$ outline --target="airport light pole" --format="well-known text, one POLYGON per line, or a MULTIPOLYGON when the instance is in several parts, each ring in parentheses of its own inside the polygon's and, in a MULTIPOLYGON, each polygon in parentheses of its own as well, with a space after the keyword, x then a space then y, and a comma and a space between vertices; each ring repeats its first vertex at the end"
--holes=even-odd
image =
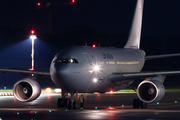
POLYGON ((34 69, 34 40, 37 38, 36 35, 33 34, 35 33, 34 30, 31 30, 31 33, 30 38, 32 41, 32 52, 31 56, 32 60, 32 67, 33 68, 29 69, 33 71, 34 69))

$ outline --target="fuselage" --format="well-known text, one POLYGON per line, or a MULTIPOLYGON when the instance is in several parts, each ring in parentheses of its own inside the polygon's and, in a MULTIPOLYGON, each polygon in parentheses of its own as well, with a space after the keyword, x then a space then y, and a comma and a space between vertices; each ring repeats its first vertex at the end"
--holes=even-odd
POLYGON ((51 63, 50 70, 51 79, 52 79, 55 84, 56 85, 61 88, 68 92, 85 92, 89 93, 96 92, 106 92, 112 89, 115 90, 123 89, 133 82, 132 81, 120 82, 112 85, 112 83, 108 80, 108 76, 115 72, 121 73, 128 72, 140 72, 144 65, 144 60, 145 52, 141 50, 137 49, 112 48, 102 47, 97 47, 95 48, 87 46, 76 46, 74 47, 70 47, 65 49, 61 51, 57 54, 55 56, 51 63))

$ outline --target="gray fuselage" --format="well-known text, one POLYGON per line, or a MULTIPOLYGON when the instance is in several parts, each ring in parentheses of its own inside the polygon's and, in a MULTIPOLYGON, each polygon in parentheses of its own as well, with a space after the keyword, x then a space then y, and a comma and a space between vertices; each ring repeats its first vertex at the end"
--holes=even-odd
POLYGON ((98 47, 95 48, 87 46, 76 46, 74 47, 70 47, 65 49, 61 51, 56 55, 52 61, 50 68, 50 72, 51 78, 55 84, 56 85, 64 90, 68 92, 77 92, 75 91, 82 92, 92 93, 95 92, 106 92, 113 89, 113 90, 119 90, 124 88, 128 86, 128 85, 132 83, 132 80, 124 82, 118 82, 120 83, 113 84, 113 88, 112 87, 112 83, 108 80, 108 76, 115 72, 121 73, 128 72, 140 72, 144 65, 144 59, 145 53, 143 50, 135 49, 114 48, 98 47), (95 70, 94 68, 95 66, 99 66, 99 70, 95 70), (94 82, 94 80, 95 79, 98 81, 94 82))

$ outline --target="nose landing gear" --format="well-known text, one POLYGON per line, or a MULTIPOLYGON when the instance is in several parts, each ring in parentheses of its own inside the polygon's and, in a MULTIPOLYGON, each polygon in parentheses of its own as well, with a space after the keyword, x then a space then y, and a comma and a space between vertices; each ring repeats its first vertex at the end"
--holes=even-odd
POLYGON ((61 92, 62 96, 62 98, 58 98, 57 104, 58 108, 64 108, 64 107, 69 109, 73 109, 71 108, 76 109, 77 109, 77 105, 76 101, 78 94, 78 92, 76 92, 76 100, 74 97, 75 92, 71 92, 70 95, 71 93, 71 98, 66 98, 68 97, 68 93, 66 91, 62 90, 62 94, 61 92))
POLYGON ((147 108, 147 103, 143 103, 145 102, 138 100, 140 99, 134 99, 133 102, 133 108, 140 108, 138 107, 143 108, 147 108))

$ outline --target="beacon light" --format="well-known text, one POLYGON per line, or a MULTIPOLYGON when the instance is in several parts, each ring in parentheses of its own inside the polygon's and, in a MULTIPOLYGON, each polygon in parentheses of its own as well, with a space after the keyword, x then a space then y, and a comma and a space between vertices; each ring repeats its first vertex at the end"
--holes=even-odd
POLYGON ((39 6, 42 4, 39 2, 36 4, 39 6))
POLYGON ((31 31, 32 36, 35 32, 34 30, 31 30, 31 31))

